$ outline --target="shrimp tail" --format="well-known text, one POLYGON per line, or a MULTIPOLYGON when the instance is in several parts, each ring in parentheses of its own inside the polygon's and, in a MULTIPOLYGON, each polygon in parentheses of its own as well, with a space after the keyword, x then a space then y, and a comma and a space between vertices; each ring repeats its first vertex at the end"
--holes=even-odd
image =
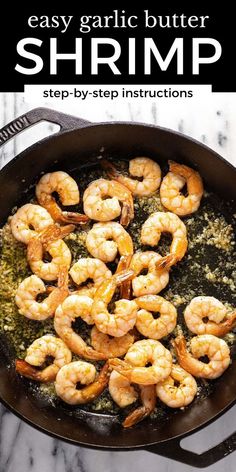
POLYGON ((44 229, 38 236, 31 239, 27 247, 27 259, 29 263, 36 261, 43 258, 43 247, 56 240, 61 239, 65 237, 70 234, 74 230, 75 226, 71 224, 63 227, 59 227, 53 224, 44 229))
MULTIPOLYGON (((122 299, 126 299, 130 300, 131 298, 131 289, 132 291, 131 278, 123 283, 122 282, 120 289, 120 298, 122 299)), ((132 257, 132 255, 127 255, 129 256, 121 256, 121 257, 117 266, 116 273, 122 272, 123 271, 129 268, 132 257)))
POLYGON ((183 335, 184 334, 179 334, 176 338, 171 341, 171 343, 175 349, 179 352, 185 353, 186 351, 186 341, 183 335))
MULTIPOLYGON (((110 375, 110 367, 108 362, 106 362, 99 373, 98 377, 97 378, 93 384, 91 385, 90 400, 91 401, 95 398, 97 398, 104 390, 108 384, 110 375)), ((88 388, 89 390, 89 385, 88 388)))
POLYGON ((67 236, 72 232, 74 231, 75 227, 74 225, 70 224, 67 225, 63 227, 60 227, 55 225, 51 225, 46 228, 40 233, 39 238, 42 244, 47 244, 58 239, 61 239, 67 236))
POLYGON ((108 357, 104 354, 97 351, 90 347, 85 347, 87 348, 84 348, 82 353, 81 354, 85 359, 92 360, 106 360, 107 358, 108 357))
POLYGON ((143 406, 141 406, 135 410, 128 415, 122 423, 122 426, 125 428, 129 428, 133 426, 147 417, 148 415, 146 408, 143 406))
POLYGON ((222 336, 226 335, 229 331, 233 329, 233 328, 236 324, 236 309, 230 316, 230 317, 223 322, 218 325, 219 331, 218 335, 221 336, 222 336))
POLYGON ((67 297, 69 293, 68 286, 68 270, 66 266, 62 266, 59 271, 58 278, 58 287, 57 287, 50 285, 46 287, 46 294, 50 295, 50 294, 56 290, 60 289, 61 292, 61 294, 64 289, 65 295, 64 299, 65 298, 67 297))
POLYGON ((62 211, 57 221, 61 222, 62 223, 67 223, 82 224, 86 224, 89 220, 88 216, 84 214, 76 213, 74 212, 62 211))
POLYGON ((131 295, 132 287, 130 279, 129 281, 125 282, 121 285, 120 292, 120 298, 123 299, 129 300, 131 299, 131 295))
POLYGON ((51 298, 51 304, 54 306, 55 303, 55 308, 65 300, 69 294, 68 283, 68 270, 66 266, 62 266, 59 271, 58 278, 58 287, 49 287, 48 293, 51 298))
POLYGON ((110 368, 108 362, 106 362, 100 372, 96 380, 91 384, 85 387, 80 391, 81 395, 80 405, 81 404, 85 404, 91 402, 101 394, 104 390, 108 384, 109 380, 110 372, 110 368))
POLYGON ((58 205, 55 200, 51 195, 44 194, 40 196, 40 201, 39 203, 44 207, 45 207, 55 221, 59 223, 64 223, 85 224, 89 219, 86 215, 72 212, 62 211, 60 207, 58 205))
POLYGON ((116 273, 117 274, 129 268, 132 257, 132 255, 126 255, 128 256, 123 255, 125 256, 121 256, 117 266, 116 273))
POLYGON ((43 246, 42 242, 38 239, 36 238, 34 238, 30 240, 28 245, 27 246, 27 260, 29 264, 34 262, 40 259, 42 260, 43 256, 43 246))
POLYGON ((127 227, 130 223, 131 220, 133 219, 134 215, 132 207, 129 202, 123 202, 123 205, 121 213, 120 224, 123 226, 127 227))
POLYGON ((182 335, 178 335, 175 339, 171 341, 172 344, 175 349, 179 363, 184 369, 188 371, 189 365, 188 361, 189 355, 189 354, 187 350, 187 344, 185 339, 183 335, 181 334, 182 335))
POLYGON ((106 172, 106 173, 110 179, 114 179, 115 180, 120 174, 114 165, 109 161, 105 159, 101 159, 100 163, 102 167, 106 172))
POLYGON ((67 224, 69 225, 66 225, 62 227, 60 227, 60 238, 62 239, 67 236, 72 232, 74 231, 75 227, 75 225, 71 224, 67 224))
POLYGON ((15 360, 16 372, 20 373, 22 375, 27 378, 45 383, 54 381, 56 377, 56 375, 58 371, 59 370, 57 366, 53 364, 47 367, 41 371, 30 365, 30 364, 23 360, 19 359, 15 360))
POLYGON ((177 259, 175 254, 168 254, 168 255, 163 257, 159 260, 156 263, 156 267, 158 270, 163 269, 167 269, 169 268, 177 262, 177 259))
POLYGON ((156 394, 155 385, 150 385, 148 386, 141 386, 140 385, 142 406, 139 407, 129 414, 125 419, 123 423, 122 422, 123 427, 128 428, 133 426, 144 419, 151 414, 155 407, 156 403, 156 394))
POLYGON ((121 285, 120 290, 120 297, 121 299, 125 299, 129 300, 131 299, 131 295, 132 289, 131 280, 128 280, 121 285))
POLYGON ((47 249, 47 246, 54 241, 58 240, 63 238, 69 234, 74 230, 75 226, 73 225, 67 225, 63 227, 59 227, 54 224, 52 224, 39 233, 37 237, 33 237, 29 242, 27 246, 27 258, 29 265, 33 264, 33 263, 43 259, 44 248, 47 249))
POLYGON ((109 380, 110 374, 111 369, 108 360, 104 365, 99 373, 98 377, 96 381, 98 383, 103 387, 107 385, 109 380))
POLYGON ((122 375, 123 375, 129 379, 132 371, 132 367, 130 364, 123 360, 117 358, 113 358, 108 361, 109 362, 109 366, 114 370, 115 370, 122 375))
POLYGON ((124 270, 115 274, 113 277, 114 281, 116 285, 120 285, 124 282, 128 280, 132 280, 133 277, 134 279, 135 273, 133 270, 129 269, 130 270, 124 270))
POLYGON ((40 371, 33 367, 28 363, 25 361, 21 359, 17 359, 15 362, 15 364, 16 372, 17 372, 25 377, 26 377, 33 380, 40 380, 40 371))

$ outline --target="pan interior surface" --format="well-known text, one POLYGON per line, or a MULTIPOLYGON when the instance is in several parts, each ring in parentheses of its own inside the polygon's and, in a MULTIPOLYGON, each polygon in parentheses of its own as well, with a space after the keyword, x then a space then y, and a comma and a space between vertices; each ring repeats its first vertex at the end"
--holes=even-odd
MULTIPOLYGON (((147 156, 161 163, 163 173, 167 172, 167 158, 186 163, 198 169, 205 181, 207 190, 212 190, 220 196, 209 193, 205 196, 201 209, 200 227, 191 228, 191 216, 185 219, 194 241, 202 232, 201 223, 205 229, 206 238, 201 246, 199 265, 192 272, 190 263, 185 260, 173 270, 169 286, 160 294, 165 296, 172 285, 173 295, 178 295, 181 287, 181 295, 186 295, 186 285, 189 297, 193 286, 192 296, 201 295, 212 295, 235 306, 236 292, 229 288, 232 269, 230 259, 236 252, 224 253, 225 264, 230 270, 224 274, 230 281, 220 283, 218 278, 223 276, 217 270, 221 250, 212 244, 207 244, 207 237, 213 241, 214 235, 209 233, 210 220, 204 220, 210 206, 215 207, 212 219, 219 219, 219 231, 224 230, 224 221, 235 230, 235 208, 229 198, 235 197, 235 186, 231 185, 235 178, 235 171, 208 149, 190 140, 170 132, 140 125, 118 125, 93 126, 52 138, 24 153, 6 167, 0 175, 1 193, 9 195, 6 205, 1 211, 1 226, 4 224, 13 207, 28 202, 34 191, 33 185, 37 182, 40 173, 55 170, 66 170, 81 183, 81 194, 88 182, 84 181, 84 175, 89 174, 95 178, 101 176, 98 157, 126 160, 136 156, 147 156), (178 278, 182 271, 188 276, 182 279, 182 286, 178 286, 178 278), (11 178, 12 186, 6 185, 6 177, 11 178), (214 173, 210 165, 213 161, 215 164, 214 173), (221 167, 221 178, 217 173, 221 167), (24 170, 21 162, 24 158, 24 170), (228 202, 222 200, 223 195, 228 202)), ((38 395, 28 381, 23 381, 15 375, 12 359, 16 356, 15 349, 7 343, 8 335, 7 330, 3 330, 1 346, 0 373, 2 379, 1 394, 4 403, 32 424, 49 433, 76 443, 95 446, 120 448, 141 446, 167 440, 186 433, 204 424, 228 407, 235 399, 235 381, 236 367, 234 362, 220 379, 214 382, 208 397, 208 386, 201 385, 199 398, 185 410, 173 412, 168 409, 129 430, 121 429, 119 416, 116 410, 109 414, 105 411, 88 408, 84 409, 70 409, 56 403, 47 396, 38 395)), ((143 223, 151 210, 151 201, 142 202, 142 211, 137 207, 139 223, 143 223)), ((187 303, 187 299, 179 302, 178 308, 180 319, 187 303)), ((232 356, 234 359, 234 345, 232 345, 232 356)), ((157 200, 156 207, 155 211, 159 210, 157 200)), ((136 226, 134 233, 139 230, 136 226)))

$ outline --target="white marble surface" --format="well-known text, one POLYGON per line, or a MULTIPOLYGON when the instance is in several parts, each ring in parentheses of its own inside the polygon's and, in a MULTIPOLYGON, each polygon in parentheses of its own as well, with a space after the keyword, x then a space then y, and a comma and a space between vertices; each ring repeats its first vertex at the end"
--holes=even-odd
MULTIPOLYGON (((16 94, 0 94, 0 128, 14 118, 36 106, 46 106, 70 113, 92 121, 131 120, 156 124, 178 130, 204 142, 222 155, 231 162, 236 164, 236 94, 210 94, 198 92, 192 100, 172 100, 164 99, 157 101, 150 100, 120 101, 112 102, 108 100, 101 101, 71 102, 56 100, 43 100, 30 95, 16 94)), ((71 445, 52 439, 28 426, 4 408, 0 406, 0 472, 92 472, 117 471, 121 472, 134 469, 138 472, 145 470, 165 472, 192 471, 197 469, 142 451, 132 452, 110 452, 89 450, 71 445)), ((226 437, 235 430, 236 418, 236 406, 221 418, 208 427, 183 441, 183 446, 199 453, 226 437)), ((24 148, 53 131, 54 127, 46 123, 36 126, 10 142, 0 150, 0 161, 2 166, 24 148)), ((227 471, 234 472, 235 466, 236 452, 217 464, 204 470, 211 472, 227 471)))

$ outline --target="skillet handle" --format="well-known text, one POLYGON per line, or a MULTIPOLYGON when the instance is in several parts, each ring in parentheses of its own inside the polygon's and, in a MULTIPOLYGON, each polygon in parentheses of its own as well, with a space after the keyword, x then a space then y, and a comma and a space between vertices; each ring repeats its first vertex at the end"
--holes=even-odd
POLYGON ((148 446, 145 450, 177 461, 185 464, 193 466, 199 468, 204 468, 214 464, 224 458, 228 455, 236 450, 236 433, 234 433, 219 444, 208 450, 200 454, 187 450, 183 449, 180 444, 181 439, 175 439, 165 442, 165 443, 152 446, 148 446))
POLYGON ((22 115, 11 122, 0 130, 0 146, 4 145, 8 141, 19 133, 37 123, 42 121, 46 121, 51 122, 60 126, 60 130, 59 133, 67 130, 71 130, 77 128, 81 128, 89 124, 90 122, 74 116, 65 114, 52 109, 40 107, 41 108, 36 108, 22 115))

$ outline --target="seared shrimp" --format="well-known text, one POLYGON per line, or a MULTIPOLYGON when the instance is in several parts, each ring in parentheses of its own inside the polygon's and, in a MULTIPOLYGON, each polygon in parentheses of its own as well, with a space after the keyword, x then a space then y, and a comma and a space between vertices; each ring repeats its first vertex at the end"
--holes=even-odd
POLYGON ((197 384, 193 376, 177 364, 173 364, 171 372, 169 377, 164 380, 156 385, 156 393, 160 400, 167 405, 172 408, 179 408, 184 407, 188 405, 192 402, 194 398, 197 393, 197 384), (178 386, 174 385, 177 381, 178 386))
POLYGON ((61 223, 85 223, 89 220, 87 216, 76 213, 64 211, 63 212, 52 195, 55 191, 58 193, 61 203, 66 206, 78 204, 80 198, 78 186, 74 179, 66 173, 61 171, 44 174, 36 186, 36 196, 39 203, 48 210, 54 221, 61 223))
POLYGON ((124 361, 119 359, 111 359, 109 362, 110 366, 124 376, 131 382, 137 383, 143 385, 151 385, 161 381, 168 377, 171 371, 172 365, 172 357, 170 351, 165 348, 159 341, 150 339, 146 340, 142 340, 135 343, 129 348, 124 361), (153 364, 149 367, 144 367, 149 363, 153 364))
POLYGON ((134 342, 135 336, 129 333, 128 333, 123 336, 119 337, 114 337, 112 338, 105 334, 99 331, 95 325, 91 331, 91 344, 96 351, 98 351, 108 358, 120 357, 126 354, 129 348, 134 342))
POLYGON ((95 220, 104 222, 112 220, 121 215, 120 223, 126 227, 134 217, 134 211, 132 193, 124 186, 114 180, 99 179, 90 183, 90 184, 85 191, 83 197, 84 207, 84 211, 88 217, 95 220), (120 201, 123 204, 121 209, 120 201), (112 198, 105 198, 110 197, 112 198))
MULTIPOLYGON (((94 288, 98 286, 105 280, 111 278, 112 274, 110 270, 107 267, 102 261, 98 259, 88 258, 80 258, 71 268, 69 272, 74 282, 79 286, 83 283, 88 279, 92 279, 94 283, 94 288)), ((89 289, 93 288, 90 285, 89 289)), ((95 293, 93 290, 93 294, 95 293)))
POLYGON ((159 165, 155 162, 149 158, 145 157, 138 157, 133 159, 129 163, 129 172, 132 177, 136 177, 140 178, 143 177, 143 181, 136 180, 127 176, 123 175, 119 172, 111 162, 107 161, 104 162, 104 167, 107 172, 109 177, 119 182, 127 187, 134 195, 141 196, 147 196, 152 194, 159 188, 161 180, 161 170, 159 165))
POLYGON ((151 246, 157 245, 161 236, 163 232, 171 233, 173 238, 171 245, 169 254, 158 261, 157 260, 156 266, 159 268, 168 268, 183 258, 186 252, 188 244, 186 227, 179 217, 173 213, 167 212, 156 212, 151 214, 145 222, 142 227, 141 234, 141 240, 142 244, 147 244, 151 246))
POLYGON ((94 224, 92 229, 88 233, 86 240, 86 246, 88 250, 92 255, 92 256, 100 259, 105 262, 112 262, 116 257, 118 250, 121 256, 128 256, 133 254, 133 245, 131 237, 123 227, 123 226, 116 222, 108 222, 106 223, 100 223, 94 224))
POLYGON ((111 373, 109 381, 109 392, 112 398, 119 407, 124 408, 133 403, 138 399, 138 393, 135 389, 130 383, 127 378, 117 372, 114 369, 111 373))
POLYGON ((71 362, 72 357, 71 352, 64 342, 60 339, 52 335, 44 335, 33 342, 28 348, 25 360, 16 359, 16 371, 22 375, 28 378, 42 382, 50 382, 54 380, 60 368, 71 362), (31 366, 39 366, 43 365, 48 356, 54 357, 53 363, 42 370, 41 371, 31 366))
POLYGON ((91 402, 101 394, 107 386, 109 379, 109 367, 107 363, 103 366, 96 379, 96 370, 93 364, 82 361, 75 361, 61 368, 58 373, 56 378, 55 387, 57 395, 65 402, 72 405, 80 404, 84 404, 91 402), (78 382, 83 385, 88 385, 80 390, 76 388, 78 382))
POLYGON ((192 300, 185 310, 184 315, 185 321, 189 329, 194 333, 199 335, 202 334, 211 334, 217 336, 223 336, 227 333, 233 328, 236 323, 236 310, 227 316, 227 309, 220 301, 213 297, 205 296, 199 296, 192 299, 192 300))
POLYGON ((161 259, 160 255, 152 251, 146 251, 144 252, 138 252, 134 254, 131 260, 130 267, 135 272, 135 276, 132 281, 133 293, 135 297, 138 297, 149 294, 156 294, 165 288, 169 281, 169 274, 168 270, 164 269, 157 269, 156 264, 161 259), (145 269, 149 270, 146 275, 138 275, 145 269))
POLYGON ((155 295, 147 295, 142 297, 136 298, 135 301, 140 309, 138 310, 136 323, 136 327, 140 333, 146 337, 159 340, 173 331, 176 325, 177 321, 177 312, 173 304, 166 300, 162 297, 155 295), (152 316, 154 312, 160 314, 160 317, 156 319, 152 316))
MULTIPOLYGON (((114 370, 113 370, 110 376, 109 385, 109 392, 112 398, 115 402, 120 408, 124 408, 130 405, 135 402, 138 398, 138 393, 136 389, 130 383, 128 379, 114 370)), ((139 407, 127 416, 122 425, 127 428, 132 426, 142 420, 146 417, 152 412, 155 407, 156 401, 156 394, 154 385, 143 386, 139 386, 141 396, 142 406, 139 407)))
POLYGON ((115 302, 115 307, 114 314, 110 314, 107 307, 111 301, 117 287, 125 281, 133 277, 133 271, 127 270, 116 274, 109 280, 103 282, 98 288, 95 294, 91 313, 95 324, 100 331, 105 334, 116 337, 120 337, 126 334, 135 325, 137 312, 137 306, 135 301, 125 300, 127 299, 121 299, 115 302))
POLYGON ((37 276, 45 280, 50 281, 56 280, 62 266, 66 267, 68 271, 71 263, 71 254, 70 250, 64 241, 61 239, 56 240, 49 243, 44 246, 38 238, 34 238, 29 244, 27 248, 27 259, 31 269, 37 276), (44 247, 46 252, 52 257, 51 262, 44 262, 43 258, 44 254, 44 247))
POLYGON ((30 203, 21 207, 17 211, 13 216, 10 223, 13 236, 19 241, 28 244, 31 239, 46 228, 54 223, 53 220, 47 210, 38 205, 30 204, 30 203), (30 229, 33 227, 35 229, 30 229))
POLYGON ((17 289, 15 299, 16 303, 19 308, 19 313, 30 319, 41 321, 46 319, 54 315, 56 309, 68 295, 68 288, 67 271, 65 267, 61 267, 58 277, 58 287, 52 290, 47 298, 46 298, 41 302, 36 302, 36 297, 40 294, 46 293, 46 288, 42 280, 37 275, 32 275, 21 282, 17 289))
POLYGON ((93 300, 87 296, 75 295, 71 295, 65 299, 63 303, 56 309, 54 320, 54 327, 56 332, 64 341, 71 350, 78 355, 88 359, 98 360, 102 359, 106 359, 106 355, 96 351, 87 345, 80 335, 75 332, 72 328, 72 323, 76 318, 80 317, 88 324, 94 324, 91 315, 91 311, 93 300))
POLYGON ((161 204, 169 210, 180 216, 188 215, 194 212, 199 208, 204 189, 200 174, 188 166, 179 164, 173 161, 169 161, 170 172, 163 178, 160 189, 161 204), (188 196, 185 196, 179 192, 185 186, 187 183, 188 196))
POLYGON ((155 385, 141 385, 139 386, 140 392, 140 394, 142 405, 129 414, 122 423, 123 427, 128 428, 133 426, 144 419, 151 414, 155 407, 156 403, 156 396, 155 385))
POLYGON ((191 354, 187 349, 186 342, 183 335, 179 335, 174 341, 173 344, 175 348, 179 363, 186 371, 197 377, 212 379, 219 377, 228 367, 230 363, 230 351, 227 343, 223 340, 211 334, 204 334, 192 338, 190 342, 190 348, 191 354), (207 363, 200 361, 198 358, 208 356, 209 362, 207 363))

